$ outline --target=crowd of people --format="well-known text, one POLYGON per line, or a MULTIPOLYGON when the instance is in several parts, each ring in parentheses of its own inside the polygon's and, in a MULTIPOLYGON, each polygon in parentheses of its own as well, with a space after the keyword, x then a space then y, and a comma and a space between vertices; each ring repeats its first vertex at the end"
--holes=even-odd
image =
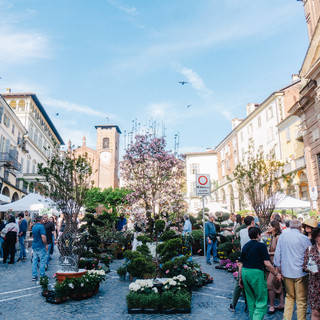
POLYGON ((23 262, 27 261, 27 251, 26 244, 31 238, 32 242, 32 251, 31 255, 32 269, 32 280, 38 280, 38 267, 40 270, 40 276, 44 276, 45 272, 48 268, 51 257, 54 251, 54 246, 57 242, 58 236, 63 232, 65 224, 62 216, 58 219, 53 215, 49 218, 47 214, 43 214, 42 216, 36 216, 33 220, 29 215, 29 211, 21 212, 16 215, 10 213, 4 221, 0 220, 0 259, 5 264, 13 264, 17 262, 23 262), (15 257, 18 247, 20 253, 19 258, 15 261, 15 257))
POLYGON ((242 289, 244 293, 251 320, 257 320, 263 319, 266 313, 272 314, 278 311, 283 311, 283 319, 291 320, 295 303, 297 311, 298 320, 306 319, 308 302, 312 311, 311 316, 312 320, 320 319, 320 230, 318 221, 314 218, 304 221, 295 217, 282 217, 279 213, 274 213, 264 235, 256 224, 254 217, 248 216, 244 218, 244 222, 247 227, 240 230, 239 234, 241 246, 241 253, 239 264, 238 280, 234 292, 233 302, 228 308, 234 312, 242 289), (272 237, 268 247, 262 240, 262 236, 272 237), (279 302, 275 307, 275 297, 277 297, 279 302), (269 299, 269 311, 267 305, 269 299))

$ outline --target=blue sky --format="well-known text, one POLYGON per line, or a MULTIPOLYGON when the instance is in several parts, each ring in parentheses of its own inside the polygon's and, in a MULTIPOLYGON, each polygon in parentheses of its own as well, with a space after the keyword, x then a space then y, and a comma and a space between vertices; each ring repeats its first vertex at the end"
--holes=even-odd
MULTIPOLYGON (((14 92, 35 92, 65 141, 71 140, 74 145, 80 145, 85 134, 89 146, 96 148, 96 134, 94 126, 101 124, 117 124, 123 132, 131 132, 133 119, 144 125, 151 118, 165 124, 168 147, 173 150, 174 134, 180 133, 180 152, 203 151, 218 144, 231 130, 230 120, 235 117, 241 118, 245 116, 245 105, 250 102, 260 103, 271 93, 290 83, 292 74, 299 72, 308 44, 307 30, 302 2, 291 0, 272 1, 268 0, 135 0, 9 0, 0 0, 1 25, 0 30, 0 92, 5 92, 8 87, 14 92), (189 81, 183 87, 178 81, 189 81)), ((124 147, 124 134, 120 141, 124 147)))

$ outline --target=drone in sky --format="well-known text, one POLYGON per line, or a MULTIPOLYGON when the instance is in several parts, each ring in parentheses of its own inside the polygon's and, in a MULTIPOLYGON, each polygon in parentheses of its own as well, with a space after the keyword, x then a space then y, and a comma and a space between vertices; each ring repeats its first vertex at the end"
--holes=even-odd
POLYGON ((179 81, 180 84, 183 85, 187 84, 189 82, 183 81, 179 81))

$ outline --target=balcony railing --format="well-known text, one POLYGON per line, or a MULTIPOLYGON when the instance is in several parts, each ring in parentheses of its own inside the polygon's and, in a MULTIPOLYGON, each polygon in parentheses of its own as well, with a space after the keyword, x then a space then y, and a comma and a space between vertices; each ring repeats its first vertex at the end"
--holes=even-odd
POLYGON ((13 157, 10 153, 0 153, 0 163, 1 163, 5 166, 9 166, 14 168, 15 170, 20 171, 21 171, 21 165, 18 161, 18 160, 13 157))
POLYGON ((305 159, 303 155, 302 157, 295 159, 295 161, 296 169, 300 168, 305 167, 305 159))

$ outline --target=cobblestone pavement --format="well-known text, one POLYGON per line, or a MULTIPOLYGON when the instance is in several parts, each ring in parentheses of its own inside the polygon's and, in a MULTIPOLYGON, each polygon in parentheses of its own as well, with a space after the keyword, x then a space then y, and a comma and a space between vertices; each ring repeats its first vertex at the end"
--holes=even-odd
MULTIPOLYGON (((57 305, 46 303, 44 298, 41 295, 41 286, 31 280, 31 272, 30 253, 28 253, 28 261, 16 263, 13 265, 4 264, 0 261, 0 319, 12 320, 19 319, 45 319, 113 319, 148 320, 159 319, 163 320, 168 319, 195 319, 200 320, 217 319, 230 320, 234 319, 245 320, 249 320, 249 315, 243 311, 245 306, 243 297, 241 297, 234 313, 228 310, 228 306, 231 302, 235 281, 231 273, 221 270, 217 270, 212 266, 205 264, 205 260, 202 256, 193 258, 203 266, 204 271, 210 273, 214 278, 214 283, 201 288, 193 292, 192 303, 192 310, 191 314, 161 315, 131 315, 127 314, 125 297, 128 291, 129 281, 120 281, 115 270, 122 264, 121 260, 114 261, 111 265, 111 271, 107 276, 106 281, 102 283, 99 293, 90 299, 79 301, 69 301, 63 304, 57 305)), ((51 278, 57 269, 58 259, 58 255, 56 251, 53 259, 50 263, 47 275, 51 278)), ((277 312, 273 315, 266 315, 265 320, 277 320, 282 319, 283 312, 277 312)), ((310 320, 310 312, 308 312, 307 319, 310 320)), ((292 320, 296 320, 295 314, 292 320)))

